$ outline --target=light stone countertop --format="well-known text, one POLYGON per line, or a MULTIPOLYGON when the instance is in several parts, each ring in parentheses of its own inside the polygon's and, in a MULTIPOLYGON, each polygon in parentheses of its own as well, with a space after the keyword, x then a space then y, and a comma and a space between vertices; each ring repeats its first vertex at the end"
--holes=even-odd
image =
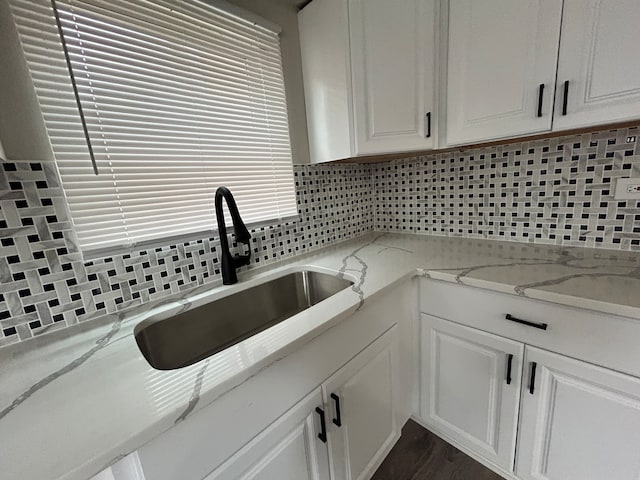
POLYGON ((243 272, 237 285, 227 287, 212 283, 150 305, 143 305, 92 322, 0 349, 0 478, 10 480, 87 479, 160 434, 270 364, 286 356, 357 310, 365 301, 416 275, 582 308, 629 317, 640 321, 640 253, 441 237, 373 233, 280 263, 243 272), (355 281, 354 286, 299 314, 224 351, 183 369, 168 371, 153 370, 142 356, 133 337, 134 325, 151 316, 166 317, 305 266, 346 276, 355 281))

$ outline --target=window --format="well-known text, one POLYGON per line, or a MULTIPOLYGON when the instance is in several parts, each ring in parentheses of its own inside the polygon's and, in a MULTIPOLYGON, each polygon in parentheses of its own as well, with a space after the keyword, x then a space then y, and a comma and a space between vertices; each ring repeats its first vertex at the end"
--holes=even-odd
POLYGON ((220 7, 221 2, 206 3, 195 0, 57 0, 56 5, 99 176, 95 176, 54 13, 50 0, 11 0, 11 6, 37 93, 81 248, 94 250, 213 229, 215 222, 213 199, 216 187, 224 185, 232 190, 246 224, 290 217, 297 214, 278 32, 220 7))

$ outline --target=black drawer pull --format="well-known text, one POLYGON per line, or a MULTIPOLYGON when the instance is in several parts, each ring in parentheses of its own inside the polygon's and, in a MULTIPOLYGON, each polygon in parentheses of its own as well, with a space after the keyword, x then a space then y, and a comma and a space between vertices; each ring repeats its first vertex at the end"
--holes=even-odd
POLYGON ((333 399, 335 403, 336 413, 336 417, 332 420, 335 425, 339 427, 343 426, 342 425, 341 421, 340 400, 339 396, 334 393, 333 393, 329 396, 333 399))
POLYGON ((506 314, 504 319, 525 325, 543 330, 547 330, 549 324, 545 323, 540 323, 532 322, 515 317, 510 314, 506 314))
POLYGON ((318 437, 323 443, 327 443, 327 432, 326 427, 325 414, 323 410, 319 407, 316 407, 315 412, 319 415, 320 419, 321 429, 320 434, 319 432, 318 437))
POLYGON ((536 371, 537 367, 537 363, 535 362, 531 362, 530 365, 530 377, 529 388, 529 392, 532 396, 534 394, 535 384, 536 371))
POLYGON ((512 354, 508 354, 507 357, 507 367, 506 380, 506 384, 510 386, 512 379, 511 374, 512 376, 512 364, 514 355, 512 354))
POLYGON ((431 112, 427 112, 425 116, 426 126, 426 131, 425 138, 430 138, 431 136, 431 112))
POLYGON ((563 103, 562 111, 562 115, 565 116, 567 115, 568 98, 569 88, 569 80, 568 80, 564 82, 563 103))
POLYGON ((538 118, 543 116, 542 110, 543 106, 543 96, 545 85, 540 83, 539 87, 538 98, 538 107, 537 114, 538 118))

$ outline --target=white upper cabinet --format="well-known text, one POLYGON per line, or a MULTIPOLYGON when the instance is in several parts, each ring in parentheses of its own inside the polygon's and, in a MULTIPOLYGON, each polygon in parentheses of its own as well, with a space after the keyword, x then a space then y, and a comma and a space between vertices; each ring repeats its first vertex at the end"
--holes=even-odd
POLYGON ((449 0, 448 64, 446 100, 446 140, 448 145, 462 144, 551 130, 553 100, 562 9, 562 0, 449 0))
POLYGON ((314 0, 298 14, 311 161, 316 163, 363 155, 434 148, 436 112, 434 106, 436 74, 434 56, 436 49, 436 23, 435 0, 405 0, 394 2, 379 0, 314 0))
POLYGON ((346 0, 315 0, 304 8, 298 15, 304 87, 311 163, 317 163, 344 158, 353 157, 350 58, 348 47, 348 17, 346 0))
POLYGON ((640 0, 314 0, 299 13, 299 24, 311 159, 315 163, 358 156, 407 151, 419 151, 605 124, 640 119, 640 62, 636 61, 640 35, 640 0))
POLYGON ((526 347, 525 372, 527 380, 523 386, 518 444, 517 477, 522 480, 637 480, 640 476, 640 379, 636 378, 531 347, 526 347))
POLYGON ((435 0, 405 0, 399 1, 377 0, 349 0, 349 15, 356 151, 358 155, 411 150, 430 149, 434 147, 435 129, 434 93, 435 67, 434 57, 435 49, 435 0))
POLYGON ((640 43, 640 4, 639 0, 564 0, 564 11, 558 71, 554 129, 559 130, 635 119, 640 118, 640 63, 638 59, 638 47, 640 43))

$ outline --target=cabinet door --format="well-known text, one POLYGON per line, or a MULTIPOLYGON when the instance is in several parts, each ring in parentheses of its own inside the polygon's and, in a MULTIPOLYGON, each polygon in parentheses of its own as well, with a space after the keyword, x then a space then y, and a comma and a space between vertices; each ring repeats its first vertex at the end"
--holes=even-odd
POLYGON ((524 346, 520 343, 423 314, 421 320, 422 337, 421 356, 421 417, 425 423, 439 433, 477 453, 493 464, 508 472, 513 470, 521 377, 521 370, 524 346))
POLYGON ((369 478, 398 439, 400 434, 395 417, 393 382, 393 374, 395 339, 395 327, 393 327, 336 373, 323 384, 323 394, 329 415, 327 422, 329 433, 330 456, 333 480, 358 480, 369 478))
POLYGON ((636 0, 565 0, 558 70, 558 89, 554 123, 554 129, 564 129, 640 118, 640 63, 638 59, 638 46, 640 42, 640 3, 636 0), (567 82, 566 109, 564 108, 565 96, 565 82, 567 82))
POLYGON ((640 379, 538 349, 526 347, 525 372, 528 381, 523 386, 521 415, 518 444, 517 476, 523 480, 637 480, 640 476, 640 379), (535 363, 535 375, 531 375, 535 363))
POLYGON ((348 22, 348 6, 345 0, 314 0, 298 13, 298 20, 307 122, 311 163, 317 163, 346 158, 353 156, 351 89, 348 22))
POLYGON ((449 0, 449 13, 446 138, 449 145, 481 141, 550 130, 551 126, 558 47, 562 9, 562 0, 449 0))
POLYGON ((356 138, 356 150, 358 154, 369 154, 434 148, 435 133, 434 91, 435 73, 434 55, 435 47, 435 0, 349 0, 349 16, 351 47, 351 60, 353 81, 354 127, 356 138))
POLYGON ((204 480, 327 480, 329 476, 329 467, 327 443, 317 437, 321 430, 320 418, 315 409, 322 406, 322 389, 318 388, 260 434, 208 476, 204 480))

